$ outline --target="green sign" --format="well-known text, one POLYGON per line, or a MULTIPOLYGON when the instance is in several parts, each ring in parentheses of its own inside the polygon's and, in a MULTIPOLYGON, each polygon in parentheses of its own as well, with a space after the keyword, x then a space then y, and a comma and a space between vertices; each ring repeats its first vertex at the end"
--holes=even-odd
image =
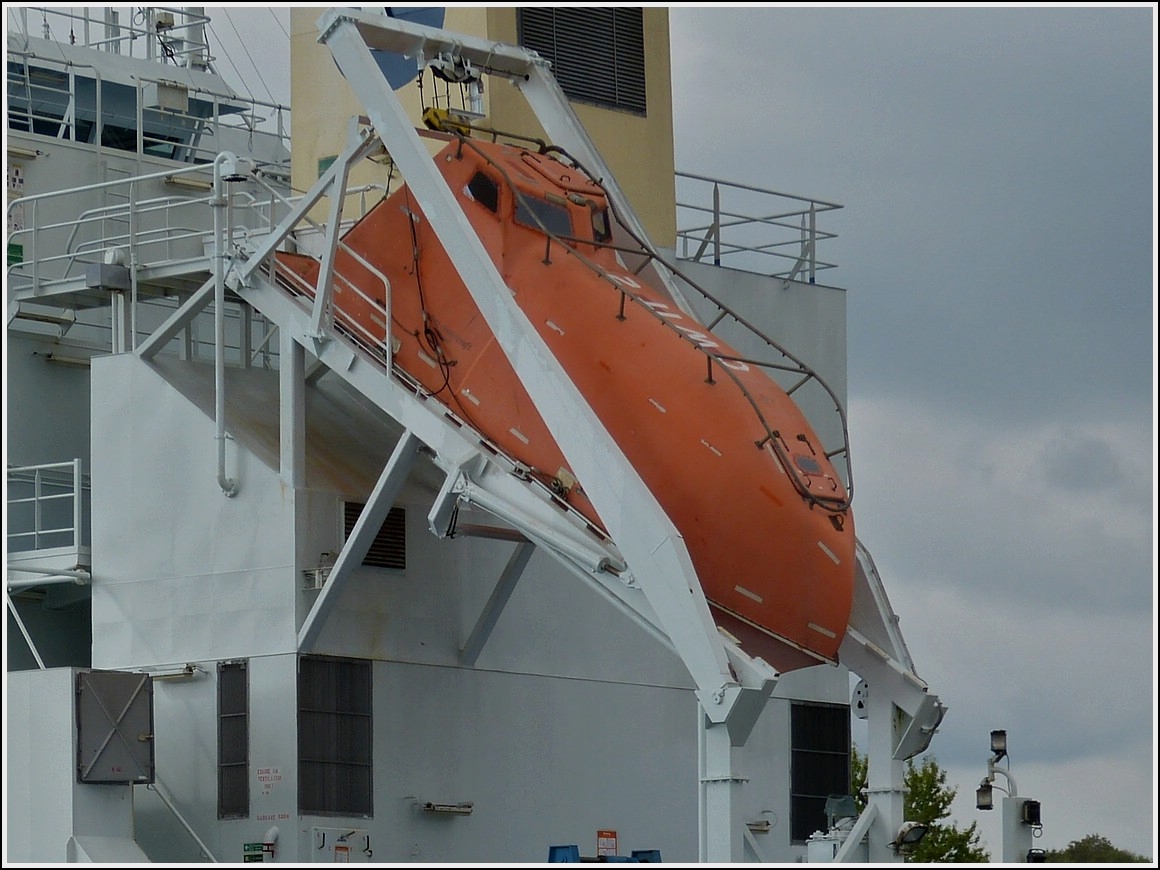
POLYGON ((7 264, 9 266, 22 263, 24 261, 23 256, 23 245, 9 242, 7 245, 7 264))
POLYGON ((244 852, 243 863, 264 862, 263 842, 245 843, 243 849, 244 852))

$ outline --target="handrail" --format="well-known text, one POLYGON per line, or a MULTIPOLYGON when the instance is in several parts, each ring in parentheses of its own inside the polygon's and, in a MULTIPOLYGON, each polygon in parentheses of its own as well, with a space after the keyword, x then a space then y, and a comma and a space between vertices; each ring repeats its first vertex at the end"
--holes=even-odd
MULTIPOLYGON (((391 319, 391 287, 389 279, 382 271, 339 238, 336 246, 374 276, 383 285, 384 299, 382 304, 370 297, 357 285, 336 269, 332 277, 356 294, 365 302, 382 312, 384 320, 384 336, 380 347, 375 337, 356 321, 344 321, 342 325, 349 333, 353 328, 352 337, 370 351, 382 353, 389 371, 393 366, 390 323, 391 319)), ((315 289, 290 270, 278 268, 276 262, 271 274, 285 280, 286 288, 298 295, 313 294, 315 289), (297 284, 298 289, 288 286, 297 284)), ((375 189, 382 189, 386 194, 386 188, 375 185, 363 185, 343 190, 343 199, 355 193, 363 193, 375 189)), ((271 195, 289 207, 293 204, 277 190, 259 178, 259 183, 266 188, 271 195)), ((317 231, 323 232, 325 228, 307 214, 301 220, 317 231)), ((365 213, 365 196, 361 202, 365 213)))
MULTIPOLYGON (((24 228, 10 234, 9 241, 25 244, 25 259, 7 266, 7 287, 23 301, 51 305, 53 289, 78 288, 78 272, 97 263, 119 262, 141 275, 150 269, 162 269, 165 275, 181 269, 204 269, 210 261, 210 241, 214 234, 209 220, 212 191, 190 195, 135 196, 135 190, 149 184, 205 175, 210 167, 192 164, 150 173, 16 198, 7 204, 9 217, 18 205, 24 208, 24 228), (115 193, 119 203, 80 210, 72 202, 88 203, 93 192, 115 193), (134 233, 124 226, 132 208, 137 222, 149 225, 134 233), (199 209, 206 213, 203 227, 199 209), (37 255, 51 250, 49 257, 37 255), (48 215, 52 222, 41 222, 48 215)), ((238 213, 250 216, 234 223, 231 243, 236 253, 245 253, 253 240, 277 224, 282 209, 293 209, 297 197, 287 197, 269 173, 257 168, 252 179, 260 186, 253 190, 230 191, 238 213)), ((71 318, 69 329, 93 332, 94 350, 113 332, 108 323, 71 318)), ((358 197, 358 213, 365 214, 369 194, 380 196, 386 192, 382 184, 362 184, 348 187, 344 195, 358 197)), ((376 277, 386 295, 391 291, 384 274, 346 245, 341 246, 376 277)), ((236 344, 231 340, 228 348, 250 357, 238 360, 243 366, 269 351, 260 346, 251 356, 246 338, 236 344)), ((132 302, 134 312, 141 307, 173 305, 173 299, 144 296, 132 302)), ((390 357, 390 345, 368 335, 355 337, 390 357)), ((237 321, 237 310, 226 315, 237 321)), ((336 279, 348 285, 344 275, 336 279)))
MULTIPOLYGON (((9 234, 9 243, 27 244, 29 256, 6 267, 9 287, 30 287, 34 294, 71 280, 76 265, 97 263, 101 252, 124 247, 127 251, 126 265, 149 266, 147 251, 165 250, 164 260, 168 265, 205 259, 200 251, 196 257, 173 259, 172 250, 177 243, 195 244, 198 238, 209 240, 214 232, 208 221, 205 227, 176 224, 170 216, 180 212, 188 216, 201 208, 208 210, 212 197, 210 190, 203 196, 164 196, 134 201, 133 192, 143 182, 172 181, 181 177, 206 173, 210 167, 192 164, 151 173, 10 199, 5 208, 11 226, 12 211, 19 207, 24 211, 24 227, 9 234), (61 201, 95 192, 115 191, 126 198, 125 202, 87 209, 78 213, 61 210, 69 216, 52 223, 40 223, 41 204, 56 206, 61 201), (156 221, 154 227, 133 233, 127 231, 78 241, 78 237, 88 228, 126 221, 131 210, 139 220, 142 215, 155 214, 166 219, 156 221), (65 234, 60 244, 49 244, 46 234, 65 234), (51 249, 63 251, 46 257, 37 255, 37 251, 51 249)), ((259 170, 253 178, 276 197, 276 202, 260 200, 248 191, 231 194, 246 201, 241 208, 255 218, 235 225, 234 242, 267 231, 276 223, 272 211, 278 204, 291 208, 294 200, 284 196, 265 180, 265 174, 259 170)), ((364 213, 366 208, 366 193, 383 189, 381 185, 363 184, 347 188, 346 195, 364 194, 360 199, 364 213)))
POLYGON ((676 178, 711 184, 711 204, 678 199, 677 257, 681 260, 701 261, 711 245, 713 265, 723 265, 724 258, 729 257, 733 267, 792 280, 804 275, 809 283, 815 283, 817 272, 836 268, 836 264, 819 260, 816 253, 819 242, 837 238, 836 233, 820 230, 817 226, 817 214, 844 208, 841 204, 736 182, 730 182, 708 176, 678 171, 676 178), (753 214, 735 209, 727 210, 720 205, 723 190, 755 208, 762 208, 764 213, 753 214), (682 218, 692 215, 709 215, 708 222, 683 222, 682 218), (774 262, 776 267, 789 261, 789 268, 770 273, 767 264, 774 262))
POLYGON ((201 852, 213 863, 220 863, 216 857, 176 807, 171 798, 161 786, 160 782, 156 782, 144 784, 146 789, 156 794, 178 822, 194 841, 201 852))
MULTIPOLYGON (((630 300, 706 357, 708 380, 712 382, 714 361, 745 397, 767 435, 755 444, 760 449, 768 447, 804 499, 828 512, 839 513, 851 506, 853 495, 853 481, 846 414, 837 394, 814 370, 700 285, 663 258, 645 240, 634 235, 616 214, 617 220, 639 246, 637 253, 645 257, 637 274, 650 262, 657 262, 678 276, 718 310, 718 315, 706 328, 711 331, 723 318, 728 317, 792 365, 771 361, 755 360, 717 352, 717 343, 703 341, 704 335, 680 327, 641 295, 634 291, 621 276, 614 276, 549 229, 533 210, 528 212, 549 239, 613 286, 621 295, 621 316, 625 300, 630 300), (842 497, 821 496, 813 491, 790 459, 787 448, 779 431, 771 427, 755 398, 739 377, 736 364, 759 366, 798 374, 801 378, 785 392, 791 395, 807 383, 816 383, 825 391, 837 412, 841 428, 841 445, 833 449, 823 448, 826 458, 843 457, 846 471, 844 483, 845 493, 842 497)), ((504 169, 496 164, 461 133, 457 133, 461 145, 473 149, 498 172, 518 200, 525 197, 504 169)), ((562 149, 553 146, 552 150, 566 157, 596 185, 604 187, 580 162, 562 149)), ((615 205, 611 197, 606 198, 615 216, 615 205)), ((616 247, 594 242, 585 242, 598 247, 616 247)))
POLYGON ((146 86, 174 87, 162 72, 157 77, 136 76, 131 116, 108 107, 118 105, 106 92, 125 85, 105 81, 95 65, 41 55, 25 50, 9 51, 8 86, 21 85, 19 96, 8 101, 8 128, 17 130, 22 123, 33 134, 38 126, 55 125, 57 138, 87 142, 101 148, 146 156, 165 156, 180 163, 209 164, 223 143, 213 141, 201 144, 206 137, 217 138, 225 131, 242 131, 250 137, 260 136, 268 143, 270 162, 288 171, 289 151, 288 106, 234 93, 223 80, 221 91, 183 84, 179 87, 189 99, 202 102, 208 113, 198 114, 172 107, 163 110, 145 107, 146 86), (133 147, 105 143, 104 127, 119 120, 121 126, 136 131, 133 147), (149 132, 144 122, 146 110, 150 119, 170 129, 183 124, 183 137, 178 141, 158 136, 156 130, 149 132), (77 70, 83 70, 94 80, 95 95, 82 103, 77 90, 77 70), (49 82, 32 82, 32 67, 58 70, 63 79, 59 85, 49 82), (85 118, 92 112, 92 130, 78 122, 78 111, 83 109, 85 118), (168 155, 153 154, 148 146, 166 148, 168 155), (275 129, 262 129, 265 122, 272 122, 275 129), (78 140, 78 130, 85 132, 85 140, 78 140), (61 108, 61 114, 55 114, 51 108, 61 108))
POLYGON ((71 535, 71 542, 64 545, 77 549, 83 547, 84 493, 90 490, 88 478, 82 471, 82 460, 78 458, 71 461, 27 466, 14 466, 8 468, 7 505, 8 526, 7 535, 9 552, 32 552, 42 549, 42 538, 71 535), (45 529, 44 504, 71 500, 71 524, 45 529), (32 505, 31 529, 12 531, 14 524, 19 529, 20 525, 13 515, 13 506, 32 505), (26 551, 13 549, 13 540, 32 538, 32 547, 26 551), (32 487, 31 496, 13 496, 14 486, 32 487))
POLYGON ((131 21, 122 23, 117 9, 102 19, 83 13, 75 13, 72 7, 26 7, 21 10, 17 32, 26 37, 30 35, 27 20, 29 11, 42 15, 43 38, 53 39, 52 25, 68 26, 70 41, 85 47, 130 56, 143 53, 145 58, 180 65, 208 67, 214 59, 210 55, 204 29, 212 19, 187 7, 148 7, 135 12, 131 21), (97 27, 104 38, 96 38, 91 31, 97 27), (75 32, 78 22, 81 26, 81 33, 75 32))
POLYGON ((7 589, 5 591, 5 598, 9 612, 16 624, 32 655, 35 662, 40 670, 46 669, 46 665, 35 644, 30 633, 9 593, 7 589))

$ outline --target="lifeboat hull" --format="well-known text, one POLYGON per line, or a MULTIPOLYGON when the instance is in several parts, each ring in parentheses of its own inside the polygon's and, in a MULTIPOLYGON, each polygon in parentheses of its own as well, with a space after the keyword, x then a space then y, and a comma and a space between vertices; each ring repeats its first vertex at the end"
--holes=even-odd
MULTIPOLYGON (((835 660, 850 615, 854 578, 854 528, 843 485, 803 413, 777 383, 683 313, 665 292, 630 274, 612 248, 604 245, 607 222, 603 192, 569 165, 513 146, 488 143, 452 144, 434 158, 516 301, 681 533, 716 621, 747 650, 782 671, 835 660)), ((408 189, 403 187, 376 206, 345 235, 335 261, 334 320, 371 349, 391 343, 393 366, 534 475, 602 532, 603 524, 594 508, 408 189)), ((280 253, 280 266, 307 297, 317 280, 318 263, 307 257, 280 253)))

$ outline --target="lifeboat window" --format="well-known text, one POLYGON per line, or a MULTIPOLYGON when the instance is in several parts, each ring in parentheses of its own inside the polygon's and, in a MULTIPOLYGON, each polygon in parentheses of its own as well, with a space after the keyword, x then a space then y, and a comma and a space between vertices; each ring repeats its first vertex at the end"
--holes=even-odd
POLYGON ((809 475, 818 475, 822 474, 822 468, 816 460, 810 457, 799 454, 794 454, 794 461, 800 470, 809 475))
POLYGON ((546 231, 559 236, 570 236, 572 232, 571 220, 568 211, 565 207, 532 196, 525 195, 518 197, 515 217, 517 222, 537 230, 546 231))
POLYGON ((499 190, 498 184, 483 172, 477 172, 468 183, 467 188, 469 195, 477 202, 493 213, 498 211, 499 190))
POLYGON ((594 238, 595 242, 605 243, 611 241, 612 237, 607 209, 592 210, 592 222, 594 238))

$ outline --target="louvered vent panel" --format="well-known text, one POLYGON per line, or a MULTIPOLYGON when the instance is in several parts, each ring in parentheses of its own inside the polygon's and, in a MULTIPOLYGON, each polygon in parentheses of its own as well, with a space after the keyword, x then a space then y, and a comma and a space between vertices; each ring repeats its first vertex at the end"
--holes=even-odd
MULTIPOLYGON (((406 569, 405 508, 392 508, 374 540, 362 564, 369 566, 402 569, 406 569)), ((345 537, 349 537, 365 505, 354 502, 346 502, 344 515, 345 523, 345 537)))
POLYGON ((638 8, 523 8, 518 10, 520 45, 535 51, 552 62, 552 71, 567 96, 574 100, 628 111, 644 115, 647 109, 644 64, 643 10, 638 8))

